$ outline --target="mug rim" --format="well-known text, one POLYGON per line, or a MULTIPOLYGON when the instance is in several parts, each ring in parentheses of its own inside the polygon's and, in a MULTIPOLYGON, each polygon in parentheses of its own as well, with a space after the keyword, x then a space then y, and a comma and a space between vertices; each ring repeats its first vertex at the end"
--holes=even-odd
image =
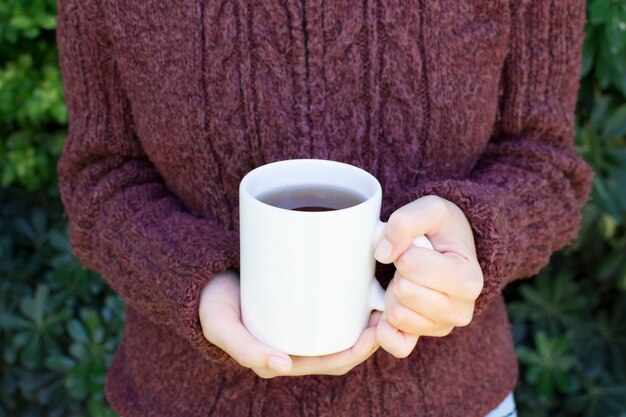
POLYGON ((248 172, 241 180, 239 189, 240 193, 240 200, 244 195, 256 204, 259 204, 268 208, 280 210, 298 215, 305 215, 309 216, 314 215, 331 215, 334 213, 341 213, 362 207, 367 204, 376 199, 377 195, 382 196, 382 188, 380 183, 377 178, 367 171, 354 165, 348 163, 332 160, 313 158, 302 158, 298 159, 290 159, 274 161, 257 167, 248 172), (374 185, 374 191, 365 196, 365 200, 358 204, 345 208, 333 210, 316 212, 310 211, 298 211, 279 207, 268 204, 260 200, 249 191, 248 187, 253 178, 264 173, 266 171, 277 169, 277 165, 293 165, 295 164, 328 165, 342 166, 342 168, 351 170, 364 178, 374 185))

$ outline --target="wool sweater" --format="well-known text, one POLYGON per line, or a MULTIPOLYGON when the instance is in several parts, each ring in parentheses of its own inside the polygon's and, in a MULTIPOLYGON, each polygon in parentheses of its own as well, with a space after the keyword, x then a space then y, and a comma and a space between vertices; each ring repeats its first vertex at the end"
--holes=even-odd
MULTIPOLYGON (((69 114, 69 131, 58 166, 61 197, 69 220, 72 249, 84 266, 99 272, 125 303, 125 328, 105 380, 105 395, 113 409, 125 417, 290 416, 438 416, 481 417, 501 401, 517 382, 517 365, 501 289, 515 279, 532 276, 548 263, 550 256, 576 238, 582 207, 589 193, 591 170, 576 154, 573 141, 573 117, 578 86, 585 0, 443 0, 427 1, 281 0, 188 1, 59 0, 57 37, 64 88, 69 114), (459 205, 470 222, 485 283, 471 324, 441 338, 422 337, 409 358, 396 359, 382 349, 344 376, 258 377, 204 338, 198 317, 199 293, 216 273, 239 267, 238 185, 245 173, 265 163, 293 158, 321 158, 354 164, 379 178, 383 188, 382 221, 400 207, 425 195, 434 194, 459 205)), ((379 278, 385 288, 393 274, 394 266, 377 264, 379 278)))

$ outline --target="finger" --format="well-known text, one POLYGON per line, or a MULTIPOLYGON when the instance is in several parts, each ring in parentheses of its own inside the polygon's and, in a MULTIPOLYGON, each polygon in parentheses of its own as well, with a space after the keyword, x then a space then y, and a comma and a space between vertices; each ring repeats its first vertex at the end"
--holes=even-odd
POLYGON ((374 310, 370 315, 370 317, 368 323, 368 327, 376 327, 382 315, 382 312, 380 311, 374 310))
MULTIPOLYGON (((331 374, 337 376, 344 375, 351 370, 360 364, 364 362, 376 352, 380 346, 376 341, 374 348, 367 354, 363 357, 357 362, 342 368, 332 371, 331 374)), ((382 311, 378 311, 374 310, 370 316, 368 327, 375 329, 379 322, 382 315, 382 311)), ((375 338, 375 331, 374 336, 375 338)))
POLYGON ((288 355, 261 342, 251 335, 241 322, 239 316, 232 314, 227 314, 220 317, 220 321, 212 326, 203 326, 211 329, 213 334, 209 335, 205 334, 206 338, 229 354, 231 357, 241 365, 248 368, 271 370, 275 372, 284 373, 290 372, 292 365, 291 359, 288 355))
POLYGON ((398 303, 409 309, 418 313, 434 322, 447 324, 457 327, 462 327, 468 325, 472 319, 474 307, 474 302, 452 298, 441 292, 416 284, 409 280, 403 277, 397 272, 389 286, 389 290, 391 291, 398 303))
POLYGON ((404 277, 417 284, 449 295, 453 297, 468 300, 475 300, 481 293, 483 286, 483 277, 481 269, 476 259, 468 259, 453 252, 443 253, 413 246, 403 253, 394 263, 398 272, 404 277))
POLYGON ((442 327, 427 334, 422 335, 424 336, 437 337, 443 337, 448 335, 451 333, 455 326, 449 325, 442 327))
POLYGON ((406 358, 413 350, 418 340, 418 336, 410 334, 407 334, 393 327, 386 319, 384 313, 376 328, 376 339, 382 348, 397 358, 406 358))
POLYGON ((344 351, 335 354, 312 357, 292 356, 293 366, 290 375, 318 374, 330 374, 339 369, 350 368, 364 360, 377 350, 379 346, 375 338, 375 329, 380 319, 382 313, 378 311, 373 311, 370 315, 368 325, 353 347, 344 351))
POLYGON ((260 377, 267 379, 279 376, 291 376, 315 374, 339 375, 343 375, 366 360, 378 350, 379 346, 375 339, 375 329, 382 313, 378 311, 374 311, 371 315, 367 331, 369 335, 362 335, 355 345, 352 349, 355 353, 354 357, 348 361, 349 363, 335 369, 330 369, 340 361, 334 362, 338 357, 333 358, 336 354, 325 357, 306 357, 292 356, 293 367, 288 374, 282 374, 264 369, 252 369, 260 377), (368 345, 367 339, 374 339, 369 351, 364 350, 364 346, 368 345), (367 352, 361 356, 360 351, 367 352))
MULTIPOLYGON (((368 353, 362 357, 357 361, 345 367, 334 370, 328 374, 338 376, 340 375, 344 375, 348 372, 367 360, 370 357, 380 348, 380 345, 376 342, 375 346, 368 353)), ((374 337, 375 339, 375 328, 371 330, 373 330, 374 337)))
POLYGON ((355 366, 369 357, 379 348, 376 338, 376 327, 368 327, 361 335, 354 346, 346 350, 334 354, 312 357, 292 356, 293 366, 289 374, 290 375, 331 374, 335 371, 342 368, 355 366))
POLYGON ((251 368, 255 373, 258 376, 265 379, 270 379, 278 376, 282 376, 284 374, 281 374, 268 370, 260 368, 251 368))
POLYGON ((376 259, 382 263, 391 263, 401 254, 410 247, 414 238, 421 235, 427 235, 436 233, 441 223, 449 214, 449 208, 444 199, 433 196, 426 196, 404 206, 392 213, 383 231, 382 238, 377 247, 375 254, 376 259))
POLYGON ((321 374, 342 375, 357 365, 365 360, 377 350, 379 346, 375 339, 375 328, 379 320, 382 313, 378 311, 373 311, 370 316, 368 325, 367 334, 362 334, 354 346, 346 351, 331 355, 312 357, 292 356, 292 368, 287 372, 276 372, 275 370, 262 368, 253 368, 253 370, 259 377, 266 378, 271 378, 279 376, 291 376, 315 374, 321 374), (351 351, 354 357, 347 358, 351 351), (334 368, 338 364, 342 365, 338 368, 334 368), (371 349, 367 352, 367 346, 371 349), (365 355, 360 353, 365 351, 365 355))
POLYGON ((344 375, 359 365, 364 362, 370 357, 379 349, 380 345, 376 344, 376 348, 371 350, 367 355, 357 362, 346 367, 337 369, 331 372, 330 371, 330 375, 341 376, 339 375, 344 375))
POLYGON ((394 300, 388 303, 385 313, 385 320, 396 329, 405 333, 417 335, 425 335, 437 331, 448 323, 442 323, 434 321, 423 315, 404 306, 394 299, 394 300))

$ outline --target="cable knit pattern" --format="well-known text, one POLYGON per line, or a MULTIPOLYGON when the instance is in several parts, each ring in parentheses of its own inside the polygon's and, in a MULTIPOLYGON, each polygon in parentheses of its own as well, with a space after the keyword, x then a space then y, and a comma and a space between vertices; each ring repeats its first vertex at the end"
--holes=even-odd
MULTIPOLYGON (((440 1, 306 0, 182 0, 178 2, 106 0, 58 0, 58 37, 61 70, 70 117, 69 133, 58 166, 61 196, 69 219, 73 251, 86 267, 97 270, 126 303, 125 331, 105 380, 105 395, 115 410, 126 417, 275 416, 437 416, 482 417, 515 386, 517 367, 501 290, 512 280, 536 274, 547 263, 552 253, 570 243, 578 231, 579 211, 589 193, 592 171, 573 151, 573 117, 579 74, 585 5, 584 0, 444 0, 440 1), (239 266, 238 184, 246 173, 261 164, 292 158, 324 158, 350 163, 375 174, 383 186, 382 220, 386 220, 393 211, 423 195, 436 194, 459 205, 470 221, 486 283, 472 323, 443 338, 421 338, 414 352, 406 360, 397 360, 381 350, 346 375, 260 379, 203 337, 198 317, 199 292, 215 273, 239 266)), ((379 265, 379 279, 386 286, 395 269, 379 265)))

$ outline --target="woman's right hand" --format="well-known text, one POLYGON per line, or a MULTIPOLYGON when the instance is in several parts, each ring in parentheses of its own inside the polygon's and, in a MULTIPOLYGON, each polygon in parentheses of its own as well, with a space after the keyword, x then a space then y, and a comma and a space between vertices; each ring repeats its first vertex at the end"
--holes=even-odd
POLYGON ((252 369, 259 377, 272 378, 278 376, 291 376, 315 374, 334 375, 343 375, 372 355, 379 347, 376 338, 376 329, 381 313, 376 311, 371 314, 368 326, 363 332, 353 347, 344 351, 328 355, 314 357, 290 356, 259 341, 247 331, 241 320, 239 276, 232 269, 221 273, 216 273, 202 291, 199 309, 199 316, 204 335, 208 341, 221 348, 242 366, 252 369))

